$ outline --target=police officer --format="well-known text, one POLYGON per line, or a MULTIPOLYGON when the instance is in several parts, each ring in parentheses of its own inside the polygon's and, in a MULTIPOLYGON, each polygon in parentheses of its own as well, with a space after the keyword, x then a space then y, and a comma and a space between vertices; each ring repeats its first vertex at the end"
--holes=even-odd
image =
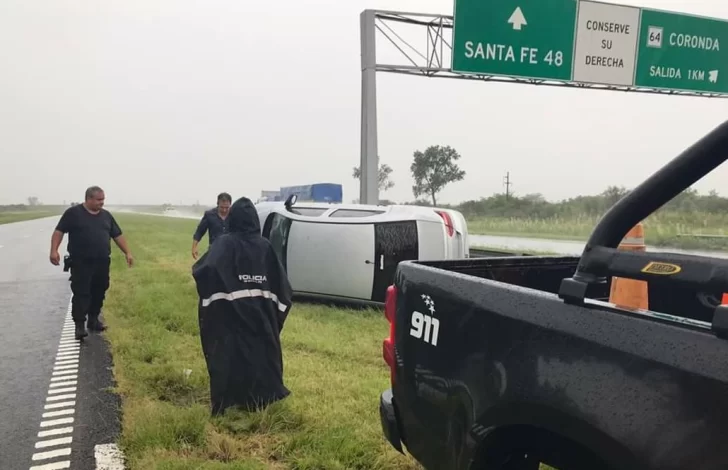
POLYGON ((104 191, 99 186, 92 186, 86 190, 84 203, 66 209, 56 227, 51 238, 50 260, 53 265, 60 265, 59 247, 65 234, 69 234, 68 247, 71 274, 72 306, 72 315, 75 325, 75 337, 80 340, 88 334, 85 327, 92 331, 100 332, 106 329, 105 325, 98 319, 109 284, 111 256, 110 240, 112 239, 125 255, 128 267, 133 266, 133 258, 120 228, 111 213, 103 208, 105 197, 104 191))
POLYGON ((208 232, 209 244, 212 245, 216 238, 222 234, 228 232, 228 216, 231 204, 231 195, 225 192, 218 194, 216 207, 208 210, 204 213, 193 236, 192 255, 195 260, 199 258, 198 245, 205 233, 208 232))

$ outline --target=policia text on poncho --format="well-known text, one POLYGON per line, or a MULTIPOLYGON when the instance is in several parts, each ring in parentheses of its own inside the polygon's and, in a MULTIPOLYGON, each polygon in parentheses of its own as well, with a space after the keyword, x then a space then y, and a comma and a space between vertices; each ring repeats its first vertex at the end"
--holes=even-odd
POLYGON ((248 410, 260 409, 289 395, 290 391, 283 385, 280 334, 291 306, 292 290, 285 271, 268 240, 261 236, 258 214, 252 202, 246 198, 240 198, 231 207, 229 217, 229 233, 220 236, 210 248, 193 266, 193 274, 200 299, 198 310, 201 340, 209 374, 213 415, 223 413, 227 407, 238 406, 248 410))

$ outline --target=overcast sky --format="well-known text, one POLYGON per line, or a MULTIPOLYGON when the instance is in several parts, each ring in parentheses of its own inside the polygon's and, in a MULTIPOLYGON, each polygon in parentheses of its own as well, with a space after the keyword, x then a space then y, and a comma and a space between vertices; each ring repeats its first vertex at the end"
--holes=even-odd
MULTIPOLYGON (((352 167, 359 164, 361 91, 359 13, 366 8, 452 14, 452 0, 278 0, 270 3, 233 0, 3 0, 0 17, 0 204, 24 202, 29 195, 49 204, 82 199, 84 188, 95 183, 106 189, 107 203, 213 203, 219 191, 257 199, 261 190, 319 182, 342 183, 346 202, 359 197, 359 183, 351 177, 352 167)), ((441 202, 457 202, 503 191, 502 176, 509 170, 516 194, 539 192, 551 200, 598 192, 610 185, 635 185, 728 117, 728 100, 582 90, 402 76, 382 73, 377 75, 380 160, 394 168, 395 187, 380 197, 412 201, 410 166, 413 152, 433 144, 451 145, 460 152, 467 179, 449 186, 441 193, 441 202)), ((719 0, 626 0, 622 3, 728 18, 728 2, 719 0)), ((713 188, 728 196, 728 172, 724 165, 696 185, 701 191, 713 188)), ((380 62, 407 62, 386 49, 380 38, 380 62)), ((411 43, 425 48, 425 32, 421 29, 411 43)))

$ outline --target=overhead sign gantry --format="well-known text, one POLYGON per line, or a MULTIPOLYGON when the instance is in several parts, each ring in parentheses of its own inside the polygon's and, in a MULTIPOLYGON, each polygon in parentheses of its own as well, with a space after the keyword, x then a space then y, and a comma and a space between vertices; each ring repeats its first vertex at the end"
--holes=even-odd
POLYGON ((454 16, 372 10, 365 10, 360 14, 361 29, 362 91, 360 203, 378 204, 378 167, 376 103, 376 71, 437 77, 662 94, 722 98, 728 97, 728 22, 724 20, 589 0, 455 0, 454 16), (376 57, 376 30, 402 53, 408 64, 380 64, 376 57), (414 46, 401 38, 389 24, 408 24, 426 28, 426 45, 414 46))

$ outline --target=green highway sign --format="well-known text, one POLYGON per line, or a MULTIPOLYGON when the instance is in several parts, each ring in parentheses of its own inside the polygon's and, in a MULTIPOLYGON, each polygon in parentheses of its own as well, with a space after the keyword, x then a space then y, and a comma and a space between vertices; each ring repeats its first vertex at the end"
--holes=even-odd
POLYGON ((508 76, 512 77, 628 87, 642 87, 672 90, 728 94, 728 21, 587 0, 455 0, 453 36, 452 71, 458 73, 508 76))
POLYGON ((641 25, 640 43, 635 81, 636 86, 708 92, 728 93, 728 22, 691 16, 687 16, 643 9, 641 25))
POLYGON ((454 50, 452 70, 464 72, 562 80, 569 80, 571 76, 571 62, 574 37, 574 21, 576 13, 576 0, 455 0, 455 8, 453 36, 454 50))

